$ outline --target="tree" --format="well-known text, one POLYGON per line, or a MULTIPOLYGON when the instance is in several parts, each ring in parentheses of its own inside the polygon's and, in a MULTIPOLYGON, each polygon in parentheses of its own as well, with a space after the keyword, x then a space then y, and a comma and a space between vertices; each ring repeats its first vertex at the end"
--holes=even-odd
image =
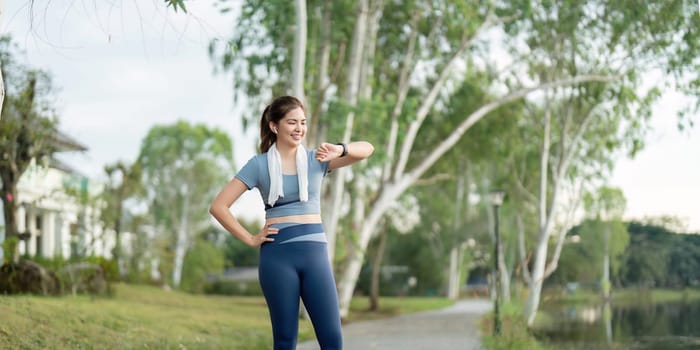
MULTIPOLYGON (((570 181, 572 175, 585 180, 584 172, 591 172, 582 164, 572 167, 573 156, 592 164, 598 164, 593 173, 610 165, 602 150, 626 149, 632 156, 642 147, 646 121, 649 117, 651 104, 659 97, 661 86, 643 90, 641 75, 645 72, 661 69, 673 77, 684 76, 696 79, 697 73, 690 68, 698 64, 698 59, 685 57, 691 52, 697 52, 698 29, 693 27, 698 17, 688 13, 688 3, 676 2, 645 8, 643 12, 622 3, 602 1, 532 4, 527 0, 512 6, 524 10, 520 19, 506 25, 506 30, 523 35, 507 37, 526 46, 526 51, 511 45, 512 56, 527 55, 531 60, 524 61, 523 71, 528 71, 527 79, 552 79, 589 72, 599 72, 615 78, 604 84, 588 85, 571 84, 571 88, 549 89, 539 99, 540 111, 533 113, 542 119, 543 131, 540 158, 540 182, 536 195, 538 202, 538 227, 528 300, 525 306, 525 316, 529 325, 533 322, 539 303, 542 281, 555 270, 567 225, 562 226, 557 234, 553 232, 555 215, 564 184, 576 185, 570 181), (599 126, 606 124, 616 129, 613 125, 626 125, 626 129, 619 129, 622 137, 610 134, 599 126), (547 264, 549 239, 553 236, 558 238, 551 258, 547 264), (556 135, 565 132, 570 133, 567 138, 555 139, 556 135), (671 17, 675 22, 672 26, 667 22, 671 17), (680 35, 682 40, 673 42, 680 35)), ((699 89, 685 79, 672 80, 675 88, 697 95, 699 89)))
POLYGON ((616 258, 620 256, 624 251, 629 241, 629 236, 625 228, 622 224, 622 216, 625 210, 626 202, 623 192, 620 188, 601 187, 594 193, 589 193, 584 197, 585 209, 590 218, 594 220, 593 225, 595 229, 594 234, 585 236, 592 238, 593 242, 602 243, 602 247, 596 247, 602 251, 603 265, 602 263, 601 286, 604 298, 609 298, 610 294, 610 287, 611 257, 616 258), (595 236, 595 231, 599 232, 595 236))
MULTIPOLYGON (((597 1, 531 5, 529 1, 497 2, 497 6, 468 2, 438 1, 389 2, 369 1, 309 2, 309 37, 307 42, 306 87, 310 87, 311 135, 323 134, 343 140, 349 135, 371 138, 377 144, 386 145, 366 167, 353 169, 353 196, 364 200, 353 202, 345 228, 357 237, 349 250, 339 282, 341 314, 345 316, 364 259, 367 246, 393 202, 419 181, 436 162, 458 143, 468 129, 498 108, 536 92, 574 85, 581 91, 601 83, 615 82, 619 88, 616 97, 620 111, 635 108, 641 97, 635 94, 641 72, 652 67, 661 67, 671 74, 695 76, 697 25, 687 3, 651 7, 644 12, 616 2, 597 1), (426 121, 442 113, 457 86, 465 79, 465 70, 489 73, 492 96, 473 109, 465 111, 453 131, 420 157, 415 156, 417 136, 425 130, 426 121), (490 42, 498 42, 509 53, 510 65, 498 66, 489 50, 490 42), (575 58, 567 71, 555 66, 565 61, 549 59, 565 55, 575 58), (381 169, 379 186, 368 186, 369 181, 375 181, 377 168, 381 169), (676 45, 664 45, 680 34, 683 40, 676 45), (500 28, 506 34, 500 39, 489 34, 500 28), (541 74, 549 67, 562 74, 541 74), (550 43, 553 33, 561 33, 559 40, 550 43), (325 70, 329 62, 337 68, 332 72, 325 70), (322 115, 345 116, 341 118, 323 118, 322 115), (388 135, 375 130, 389 130, 388 135)), ((289 91, 292 33, 286 15, 292 11, 291 4, 250 0, 245 2, 230 48, 212 45, 211 52, 221 68, 234 70, 236 93, 247 94, 257 111, 261 100, 289 91)), ((331 200, 323 214, 330 240, 334 237, 342 208, 337 203, 348 190, 345 185, 347 178, 339 172, 330 192, 331 200)), ((551 224, 544 220, 540 242, 548 242, 551 224)), ((684 80, 688 92, 695 93, 698 87, 684 80)), ((538 302, 533 300, 530 308, 536 310, 538 302)), ((539 256, 546 255, 546 249, 539 249, 539 256)), ((537 262, 537 272, 545 264, 537 262)), ((537 287, 532 298, 539 298, 537 287)))
POLYGON ((165 248, 167 252, 172 252, 173 261, 171 282, 176 288, 180 284, 185 254, 191 246, 193 235, 210 225, 210 217, 206 209, 220 187, 228 178, 234 167, 232 163, 232 142, 225 133, 217 129, 211 129, 202 124, 192 125, 183 121, 170 125, 153 126, 143 141, 137 162, 142 170, 142 180, 146 200, 152 215, 157 233, 166 244, 165 248))
POLYGON ((0 125, 0 142, 1 146, 0 165, 0 178, 2 182, 2 197, 4 212, 6 239, 17 239, 18 235, 16 214, 17 206, 17 184, 20 178, 32 161, 43 162, 63 147, 56 125, 56 119, 49 99, 52 89, 49 76, 44 72, 28 68, 16 59, 18 50, 9 37, 1 37, 0 42, 0 70, 7 93, 1 112, 0 125))
POLYGON ((141 178, 140 169, 137 164, 128 165, 120 160, 114 163, 105 165, 104 170, 107 176, 108 180, 102 195, 104 203, 101 213, 101 219, 105 224, 106 227, 110 227, 113 231, 115 236, 115 245, 112 256, 117 263, 120 271, 120 275, 124 275, 124 271, 125 263, 122 259, 122 247, 121 236, 124 218, 125 207, 124 206, 125 201, 134 196, 141 190, 140 178, 141 178))

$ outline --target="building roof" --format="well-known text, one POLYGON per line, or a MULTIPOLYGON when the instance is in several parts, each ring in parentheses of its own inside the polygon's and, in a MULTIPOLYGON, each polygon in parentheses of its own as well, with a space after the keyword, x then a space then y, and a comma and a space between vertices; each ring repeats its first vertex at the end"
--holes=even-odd
POLYGON ((75 175, 83 177, 87 177, 82 173, 77 170, 71 166, 52 156, 49 160, 49 167, 63 171, 69 174, 75 175))
POLYGON ((84 145, 70 136, 59 130, 58 129, 52 137, 52 141, 58 152, 71 151, 86 151, 89 149, 84 145))

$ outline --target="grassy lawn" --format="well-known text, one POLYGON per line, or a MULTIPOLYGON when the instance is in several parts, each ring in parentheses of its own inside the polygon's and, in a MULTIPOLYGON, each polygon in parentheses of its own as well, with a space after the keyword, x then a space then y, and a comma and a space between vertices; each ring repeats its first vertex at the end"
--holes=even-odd
MULTIPOLYGON (((146 286, 114 284, 111 297, 70 296, 62 297, 0 296, 0 349, 239 349, 270 349, 272 342, 268 312, 262 297, 241 297, 193 295, 146 286)), ((367 312, 367 299, 353 300, 350 321, 383 317, 435 308, 450 305, 448 300, 436 298, 381 298, 382 309, 377 312, 367 312)), ((300 320, 300 340, 314 339, 313 331, 309 321, 300 320)))
POLYGON ((376 311, 369 311, 369 300, 366 296, 361 298, 357 297, 352 299, 351 304, 351 311, 346 321, 351 322, 366 320, 377 319, 430 310, 444 308, 455 303, 447 298, 429 297, 410 297, 406 298, 392 297, 382 297, 379 302, 380 310, 376 311))
MULTIPOLYGON (((687 288, 682 290, 656 289, 642 289, 631 288, 627 289, 612 289, 612 303, 616 305, 621 306, 628 304, 637 304, 641 302, 654 303, 658 303, 680 301, 688 301, 700 299, 700 289, 687 288)), ((583 303, 583 304, 600 303, 604 301, 599 292, 590 290, 581 289, 571 294, 566 295, 558 294, 543 296, 544 302, 548 302, 574 304, 583 303)))

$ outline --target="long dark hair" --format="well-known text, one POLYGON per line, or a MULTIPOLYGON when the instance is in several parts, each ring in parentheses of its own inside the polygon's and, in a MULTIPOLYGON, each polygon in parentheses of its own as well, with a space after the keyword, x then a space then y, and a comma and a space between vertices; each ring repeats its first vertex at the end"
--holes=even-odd
POLYGON ((304 107, 300 100, 292 96, 282 96, 277 98, 269 105, 264 110, 260 122, 260 152, 263 153, 267 152, 271 146, 276 140, 276 134, 272 132, 269 126, 269 122, 272 122, 276 124, 290 111, 296 108, 300 108, 305 111, 304 107))

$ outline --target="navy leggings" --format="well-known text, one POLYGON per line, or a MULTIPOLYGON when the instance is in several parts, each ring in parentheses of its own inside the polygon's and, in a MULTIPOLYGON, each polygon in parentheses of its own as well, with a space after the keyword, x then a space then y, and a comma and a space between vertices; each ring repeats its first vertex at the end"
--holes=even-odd
POLYGON ((261 247, 259 266, 259 279, 269 310, 272 326, 275 350, 295 350, 297 341, 299 313, 299 297, 302 299, 311 319, 321 350, 331 350, 342 349, 342 339, 338 300, 334 278, 327 254, 327 243, 316 240, 305 240, 305 235, 310 235, 309 239, 323 232, 322 224, 298 224, 280 229, 277 235, 273 235, 276 241, 264 243, 261 247))

